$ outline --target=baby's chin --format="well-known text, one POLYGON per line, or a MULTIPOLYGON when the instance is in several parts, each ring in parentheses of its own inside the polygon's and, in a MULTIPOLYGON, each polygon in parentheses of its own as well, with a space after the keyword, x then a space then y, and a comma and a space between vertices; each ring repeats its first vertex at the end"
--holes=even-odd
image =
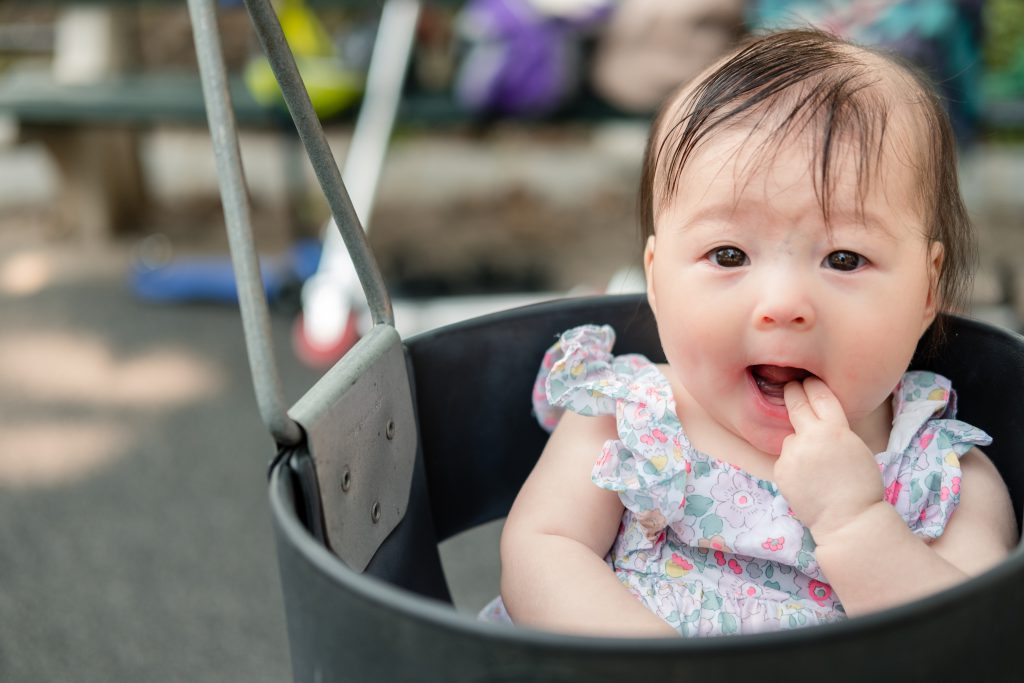
POLYGON ((760 429, 755 432, 742 435, 749 444, 756 449, 762 452, 776 457, 781 454, 784 440, 793 433, 792 428, 787 426, 786 428, 768 429, 760 429))

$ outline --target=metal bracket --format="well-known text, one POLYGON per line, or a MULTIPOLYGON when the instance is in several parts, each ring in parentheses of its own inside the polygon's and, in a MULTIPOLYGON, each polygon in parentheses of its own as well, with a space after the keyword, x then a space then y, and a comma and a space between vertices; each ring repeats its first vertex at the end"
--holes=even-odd
POLYGON ((327 545, 354 571, 363 571, 381 544, 402 519, 408 504, 417 445, 416 426, 404 349, 398 333, 390 325, 377 325, 365 336, 290 409, 289 414, 306 432, 309 451, 315 465, 322 504, 327 545))

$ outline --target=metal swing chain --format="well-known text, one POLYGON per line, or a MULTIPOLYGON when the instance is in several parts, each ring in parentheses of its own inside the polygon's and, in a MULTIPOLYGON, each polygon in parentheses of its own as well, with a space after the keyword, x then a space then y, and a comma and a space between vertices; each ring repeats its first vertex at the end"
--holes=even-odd
POLYGON ((270 64, 320 185, 356 270, 370 309, 374 325, 385 324, 395 326, 392 305, 380 271, 370 249, 366 235, 351 202, 339 169, 300 75, 276 14, 269 0, 244 0, 257 35, 270 64))
MULTIPOLYGON (((237 133, 217 26, 213 0, 188 0, 210 129, 212 137, 233 265, 236 275, 247 348, 261 417, 279 446, 292 446, 302 441, 302 429, 287 414, 279 375, 274 361, 268 310, 252 233, 248 199, 239 149, 237 133)), ((364 290, 374 325, 395 325, 391 301, 323 130, 315 113, 276 14, 268 0, 245 0, 253 25, 272 69, 364 290)))
POLYGON ((215 157, 233 268, 235 272, 246 346, 258 405, 262 420, 279 446, 293 446, 301 442, 303 435, 300 426, 286 414, 280 377, 274 359, 268 308, 252 231, 247 191, 241 159, 237 132, 217 26, 214 0, 188 0, 201 81, 215 157))

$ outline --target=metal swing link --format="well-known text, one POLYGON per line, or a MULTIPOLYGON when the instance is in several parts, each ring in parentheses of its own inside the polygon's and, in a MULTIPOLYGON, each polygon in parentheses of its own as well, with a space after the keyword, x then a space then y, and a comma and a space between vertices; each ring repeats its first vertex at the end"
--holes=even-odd
POLYGON ((370 249, 368 241, 344 184, 342 177, 285 38, 276 14, 268 0, 244 0, 258 37, 281 89, 284 98, 323 192, 355 267, 375 325, 386 324, 394 327, 393 309, 382 276, 370 249))
POLYGON ((251 226, 250 209, 241 159, 236 125, 229 92, 226 71, 218 33, 214 0, 188 0, 203 92, 214 151, 233 268, 235 272, 246 346, 258 405, 262 420, 279 446, 284 447, 296 445, 302 441, 303 435, 299 424, 287 415, 280 378, 274 359, 268 308, 251 226))

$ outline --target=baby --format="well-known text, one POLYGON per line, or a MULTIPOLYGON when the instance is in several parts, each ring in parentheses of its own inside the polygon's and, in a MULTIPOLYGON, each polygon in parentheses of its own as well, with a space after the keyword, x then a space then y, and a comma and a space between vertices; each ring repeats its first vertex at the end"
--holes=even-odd
POLYGON ((647 293, 667 362, 657 366, 640 355, 612 356, 613 330, 588 325, 565 332, 544 358, 533 399, 539 418, 554 433, 511 509, 502 538, 502 596, 484 615, 526 626, 592 635, 710 635, 786 629, 860 615, 928 595, 991 568, 1017 543, 1017 531, 1008 494, 995 468, 978 448, 992 441, 983 431, 955 419, 956 397, 946 377, 906 370, 917 345, 940 311, 956 309, 969 285, 973 238, 957 184, 955 146, 947 118, 929 87, 909 69, 884 56, 815 31, 799 30, 758 37, 722 60, 666 101, 651 130, 640 193, 647 293))

